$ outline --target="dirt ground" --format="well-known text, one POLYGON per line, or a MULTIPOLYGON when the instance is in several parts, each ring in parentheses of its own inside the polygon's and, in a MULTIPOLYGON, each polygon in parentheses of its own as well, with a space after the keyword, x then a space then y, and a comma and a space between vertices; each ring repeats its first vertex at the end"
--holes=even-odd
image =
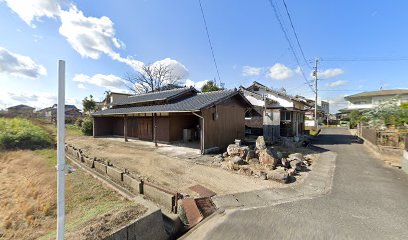
POLYGON ((96 138, 81 136, 71 136, 67 138, 67 142, 75 146, 80 148, 89 156, 97 157, 110 162, 119 167, 129 169, 130 171, 142 176, 149 181, 160 185, 172 191, 176 191, 189 194, 195 194, 188 188, 194 185, 199 184, 215 192, 219 195, 269 188, 278 188, 287 186, 287 185, 271 181, 267 181, 251 177, 236 174, 217 167, 206 166, 201 163, 206 162, 210 163, 212 160, 212 156, 200 156, 199 150, 183 147, 176 147, 171 145, 159 144, 159 148, 155 148, 153 143, 144 141, 134 140, 130 140, 124 143, 123 138, 96 138))
MULTIPOLYGON (((55 239, 56 215, 56 181, 55 160, 55 150, 47 149, 38 151, 22 151, 0 152, 0 239, 55 239)), ((129 219, 135 219, 146 211, 145 207, 123 199, 113 191, 105 187, 98 181, 80 170, 76 170, 72 173, 66 175, 66 239, 89 239, 89 231, 101 237, 110 232, 95 223, 95 219, 100 219, 100 225, 108 224, 110 230, 121 225, 129 219)))

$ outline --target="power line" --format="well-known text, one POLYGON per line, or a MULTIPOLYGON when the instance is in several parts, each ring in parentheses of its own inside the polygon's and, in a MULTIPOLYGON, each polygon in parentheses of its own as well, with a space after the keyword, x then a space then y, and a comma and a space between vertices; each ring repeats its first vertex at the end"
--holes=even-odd
POLYGON ((360 62, 367 61, 408 61, 408 57, 349 57, 351 58, 343 57, 335 57, 329 58, 331 57, 324 57, 320 59, 322 60, 320 61, 330 61, 347 62, 351 62, 362 61, 360 62))
POLYGON ((221 84, 221 80, 219 71, 215 56, 211 40, 207 24, 205 16, 202 5, 201 0, 198 0, 200 8, 202 15, 203 20, 205 27, 206 33, 210 47, 210 48, 212 55, 212 56, 216 70, 220 84, 221 84))
POLYGON ((295 59, 305 81, 312 90, 313 91, 314 91, 311 85, 304 72, 302 66, 301 68, 300 62, 297 55, 289 36, 285 28, 281 18, 279 16, 279 12, 277 8, 273 2, 273 0, 269 0, 269 2, 274 11, 276 17, 280 26, 282 31, 283 31, 285 38, 287 41, 289 45, 289 47, 295 59))
POLYGON ((310 68, 311 68, 307 59, 306 58, 300 43, 296 30, 295 30, 293 22, 290 14, 286 3, 285 0, 282 0, 288 17, 290 22, 291 27, 292 29, 297 42, 297 44, 299 48, 304 61, 305 61, 306 65, 310 68))

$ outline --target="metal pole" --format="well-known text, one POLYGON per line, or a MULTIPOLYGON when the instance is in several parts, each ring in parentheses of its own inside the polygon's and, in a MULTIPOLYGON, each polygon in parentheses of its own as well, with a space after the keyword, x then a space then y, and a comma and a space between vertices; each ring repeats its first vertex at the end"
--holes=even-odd
POLYGON ((64 229, 65 207, 65 203, 64 199, 65 191, 65 148, 64 144, 65 126, 65 61, 59 59, 58 86, 58 94, 57 117, 57 240, 64 240, 64 229))
POLYGON ((316 57, 315 62, 315 69, 314 73, 315 81, 315 126, 316 130, 318 128, 317 111, 318 92, 318 87, 317 83, 318 77, 318 60, 316 57))

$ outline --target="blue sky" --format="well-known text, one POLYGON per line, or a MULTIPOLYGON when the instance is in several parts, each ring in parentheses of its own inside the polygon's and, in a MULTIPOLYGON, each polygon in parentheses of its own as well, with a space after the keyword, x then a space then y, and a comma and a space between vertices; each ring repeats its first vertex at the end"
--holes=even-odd
MULTIPOLYGON (((99 100, 107 89, 119 91, 124 88, 121 79, 128 72, 136 71, 138 65, 159 61, 176 66, 184 73, 187 83, 200 85, 203 81, 213 79, 217 76, 213 62, 198 2, 190 0, 76 1, 31 0, 29 4, 11 0, 0 0, 0 30, 3 34, 0 40, 0 109, 19 103, 28 104, 38 108, 49 106, 56 101, 58 59, 65 59, 67 66, 66 101, 80 106, 80 100, 91 93, 99 100)), ((363 91, 397 88, 407 88, 408 61, 323 61, 327 58, 364 58, 368 57, 395 58, 408 56, 408 32, 405 28, 408 22, 408 1, 388 1, 302 1, 286 0, 295 27, 303 50, 307 59, 322 58, 319 67, 323 79, 319 83, 320 97, 331 101, 331 111, 344 107, 343 96, 363 91)), ((222 81, 227 88, 246 86, 255 80, 274 88, 285 88, 288 93, 312 97, 312 93, 299 72, 298 66, 268 0, 248 1, 228 1, 202 0, 203 5, 222 81)), ((281 0, 273 0, 279 9, 291 39, 295 43, 293 34, 281 0)), ((298 48, 296 48, 302 67, 309 78, 311 70, 304 62, 298 48)))

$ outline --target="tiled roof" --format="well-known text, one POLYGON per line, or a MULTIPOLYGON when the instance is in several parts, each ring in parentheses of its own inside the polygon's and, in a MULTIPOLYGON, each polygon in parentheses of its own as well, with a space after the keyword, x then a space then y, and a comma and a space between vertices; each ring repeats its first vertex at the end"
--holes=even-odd
POLYGON ((404 94, 408 94, 408 89, 394 89, 392 90, 382 90, 378 91, 364 92, 352 95, 346 96, 345 99, 349 99, 356 98, 365 97, 380 96, 399 95, 404 94))
POLYGON ((33 109, 35 108, 26 105, 21 104, 19 105, 13 106, 11 107, 6 108, 8 109, 33 109))
MULTIPOLYGON (((199 111, 199 110, 213 105, 219 102, 238 94, 246 101, 246 100, 238 91, 234 90, 220 90, 222 91, 217 91, 205 93, 199 93, 195 95, 189 97, 176 102, 171 103, 162 105, 142 106, 123 108, 116 108, 108 109, 93 113, 92 116, 109 115, 121 114, 142 113, 147 113, 170 112, 188 112, 199 111)), ((249 101, 247 105, 250 105, 249 101)))
POLYGON ((162 100, 166 100, 170 99, 187 92, 192 91, 197 92, 194 88, 186 87, 182 88, 179 88, 170 90, 141 94, 129 96, 130 97, 122 99, 115 101, 116 102, 112 105, 122 105, 138 103, 142 102, 146 102, 162 100))
MULTIPOLYGON (((283 92, 278 91, 270 88, 258 82, 254 81, 252 86, 255 86, 263 88, 265 90, 275 94, 281 97, 283 97, 289 99, 293 101, 296 101, 305 104, 307 104, 305 100, 297 97, 292 96, 283 92)), ((251 87, 251 86, 247 88, 247 89, 251 87)))

